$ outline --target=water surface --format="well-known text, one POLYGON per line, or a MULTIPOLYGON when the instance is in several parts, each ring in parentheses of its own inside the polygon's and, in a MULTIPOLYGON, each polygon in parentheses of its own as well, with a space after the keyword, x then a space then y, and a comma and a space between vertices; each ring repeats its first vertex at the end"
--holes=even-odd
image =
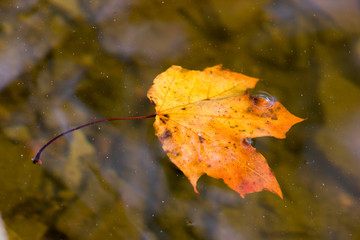
POLYGON ((360 136, 360 6, 358 1, 237 1, 127 1, 43 0, 17 1, 4 0, 0 4, 0 209, 3 226, 9 239, 305 239, 360 239, 359 223, 360 219, 360 136), (163 151, 152 127, 153 119, 107 123, 87 128, 67 136, 51 145, 42 155, 43 166, 34 166, 30 160, 41 146, 57 134, 78 125, 105 118, 153 114, 154 110, 145 95, 155 76, 173 65, 199 70, 222 63, 226 68, 261 79, 253 93, 266 92, 284 104, 290 112, 307 120, 293 127, 284 140, 268 137, 256 139, 253 144, 267 159, 278 180, 284 195, 284 200, 268 192, 252 193, 243 199, 221 181, 204 176, 199 180, 198 187, 200 194, 196 194, 188 180, 169 160, 163 151))

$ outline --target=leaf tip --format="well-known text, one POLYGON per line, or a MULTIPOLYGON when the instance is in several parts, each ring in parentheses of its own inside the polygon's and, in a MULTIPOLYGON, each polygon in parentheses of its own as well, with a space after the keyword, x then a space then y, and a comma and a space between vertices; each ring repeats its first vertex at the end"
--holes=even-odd
POLYGON ((278 191, 272 192, 277 195, 283 200, 283 195, 281 190, 279 186, 279 188, 278 191))
POLYGON ((269 191, 277 195, 283 200, 283 196, 282 191, 276 179, 275 178, 276 183, 272 183, 275 184, 269 188, 270 189, 267 188, 263 189, 269 191))
POLYGON ((191 175, 192 176, 188 176, 188 178, 194 189, 195 193, 199 194, 199 193, 196 187, 197 186, 197 182, 199 178, 199 176, 191 175))

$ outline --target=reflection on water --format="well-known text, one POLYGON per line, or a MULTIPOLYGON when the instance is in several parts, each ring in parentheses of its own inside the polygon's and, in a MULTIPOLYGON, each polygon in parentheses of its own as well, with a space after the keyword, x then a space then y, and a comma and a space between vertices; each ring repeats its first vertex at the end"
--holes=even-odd
POLYGON ((358 1, 212 1, 120 1, 116 0, 96 1, 73 0, 69 1, 7 1, 0 2, 0 190, 0 213, 9 239, 280 239, 360 239, 359 222, 360 173, 359 130, 360 112, 360 31, 360 6, 358 1), (284 201, 269 192, 249 194, 244 200, 218 180, 202 177, 198 184, 199 195, 195 193, 187 179, 165 156, 152 128, 152 119, 146 119, 104 124, 87 128, 58 140, 42 154, 42 167, 32 165, 30 158, 45 142, 61 132, 86 122, 112 117, 122 117, 151 114, 154 110, 146 98, 146 93, 155 76, 173 64, 192 69, 201 69, 220 63, 232 70, 262 79, 254 92, 264 91, 279 100, 295 115, 307 118, 305 122, 294 126, 283 141, 268 137, 257 139, 253 144, 268 160, 284 193, 284 201))

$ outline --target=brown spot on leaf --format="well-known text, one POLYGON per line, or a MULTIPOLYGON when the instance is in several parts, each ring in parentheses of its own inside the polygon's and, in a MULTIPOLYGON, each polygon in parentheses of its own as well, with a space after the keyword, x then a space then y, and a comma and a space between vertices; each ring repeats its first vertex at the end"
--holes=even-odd
POLYGON ((263 118, 267 118, 271 116, 267 113, 262 113, 261 116, 263 118))
POLYGON ((199 139, 200 143, 203 143, 205 140, 203 137, 199 136, 199 139))
POLYGON ((261 99, 256 97, 251 96, 251 100, 252 100, 254 105, 258 106, 261 102, 261 99))
POLYGON ((171 138, 172 136, 171 132, 167 129, 159 136, 160 141, 161 140, 164 140, 168 138, 171 138))
POLYGON ((180 156, 180 153, 178 152, 173 152, 169 153, 176 157, 180 156))
POLYGON ((165 119, 161 117, 160 116, 160 121, 164 124, 166 124, 166 119, 165 119))

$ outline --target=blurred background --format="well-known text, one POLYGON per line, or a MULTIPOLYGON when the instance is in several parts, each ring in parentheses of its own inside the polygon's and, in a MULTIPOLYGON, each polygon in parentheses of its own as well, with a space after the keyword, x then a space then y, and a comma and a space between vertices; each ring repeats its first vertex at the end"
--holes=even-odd
POLYGON ((0 0, 0 239, 290 239, 360 239, 360 0, 310 0, 198 1, 94 0, 0 0), (294 126, 289 132, 286 139, 267 137, 255 139, 254 145, 267 159, 277 178, 284 194, 284 200, 269 192, 252 193, 243 199, 221 181, 204 176, 198 182, 199 195, 195 193, 189 181, 169 160, 163 151, 152 127, 154 119, 147 119, 105 123, 79 130, 60 139, 47 148, 42 156, 43 166, 33 165, 31 159, 43 144, 61 132, 85 123, 106 118, 147 115, 155 112, 145 95, 155 77, 172 65, 180 65, 186 68, 199 70, 222 63, 228 69, 261 79, 252 94, 264 91, 277 99, 292 113, 308 120, 294 126))

